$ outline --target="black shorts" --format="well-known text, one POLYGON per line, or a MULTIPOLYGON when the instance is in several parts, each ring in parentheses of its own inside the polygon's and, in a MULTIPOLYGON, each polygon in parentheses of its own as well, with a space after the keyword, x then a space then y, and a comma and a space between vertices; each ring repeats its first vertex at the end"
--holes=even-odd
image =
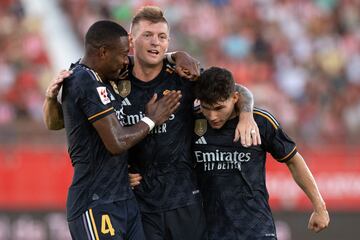
POLYGON ((140 213, 136 200, 134 199, 130 199, 97 206, 88 210, 79 217, 68 223, 72 239, 77 240, 104 240, 102 239, 121 240, 125 239, 132 240, 145 240, 140 213))
POLYGON ((201 203, 198 203, 175 209, 157 213, 142 213, 142 219, 145 235, 147 240, 204 240, 206 235, 205 230, 206 230, 205 221, 206 223, 201 203))

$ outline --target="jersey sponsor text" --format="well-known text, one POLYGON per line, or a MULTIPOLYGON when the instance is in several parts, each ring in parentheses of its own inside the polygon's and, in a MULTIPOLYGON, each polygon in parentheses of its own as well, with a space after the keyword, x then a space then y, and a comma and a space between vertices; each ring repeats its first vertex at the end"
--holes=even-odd
POLYGON ((203 163, 204 167, 204 171, 222 170, 226 170, 235 169, 241 170, 241 163, 250 161, 251 157, 251 153, 237 152, 239 151, 229 152, 222 152, 217 149, 214 153, 214 151, 208 152, 198 151, 194 151, 196 158, 197 162, 199 163, 203 163))

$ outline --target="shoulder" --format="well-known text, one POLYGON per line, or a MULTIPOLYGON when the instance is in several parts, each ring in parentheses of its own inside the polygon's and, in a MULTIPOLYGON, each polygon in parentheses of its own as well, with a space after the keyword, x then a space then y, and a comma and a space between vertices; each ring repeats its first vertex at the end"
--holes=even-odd
POLYGON ((173 83, 177 84, 179 86, 184 87, 190 91, 187 92, 191 94, 193 93, 189 90, 193 88, 196 82, 182 77, 176 72, 175 65, 170 63, 166 60, 164 60, 164 64, 165 64, 162 71, 163 72, 162 76, 167 79, 171 79, 173 83))
POLYGON ((163 70, 164 71, 168 74, 171 75, 175 75, 180 76, 176 73, 175 69, 175 65, 172 64, 165 60, 164 62, 165 66, 163 70))
POLYGON ((255 107, 253 111, 255 121, 256 121, 260 128, 260 126, 262 126, 270 124, 274 129, 278 129, 280 126, 279 122, 278 121, 269 111, 255 107))
POLYGON ((175 67, 177 66, 175 64, 171 63, 166 59, 163 60, 163 65, 162 72, 167 76, 182 78, 177 74, 175 67))
POLYGON ((79 82, 101 82, 99 75, 96 72, 91 69, 85 67, 79 66, 74 72, 74 77, 78 79, 79 82))
POLYGON ((201 111, 194 111, 193 116, 195 120, 198 119, 206 119, 204 115, 203 115, 201 111))
POLYGON ((79 65, 73 69, 73 74, 64 82, 67 82, 68 86, 74 87, 85 90, 89 88, 91 88, 95 86, 99 86, 99 82, 101 82, 100 78, 97 73, 90 69, 79 65))

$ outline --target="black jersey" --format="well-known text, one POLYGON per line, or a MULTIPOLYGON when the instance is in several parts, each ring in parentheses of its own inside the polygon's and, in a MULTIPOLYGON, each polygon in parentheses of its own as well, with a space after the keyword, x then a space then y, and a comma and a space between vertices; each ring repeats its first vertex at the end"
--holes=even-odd
POLYGON ((276 239, 276 233, 274 223, 268 201, 268 194, 265 182, 265 168, 266 152, 271 153, 274 158, 281 162, 285 162, 293 157, 296 152, 295 143, 285 134, 275 118, 266 111, 254 108, 254 118, 259 128, 262 141, 261 146, 253 146, 245 149, 239 142, 233 143, 234 134, 239 118, 228 120, 221 129, 213 129, 207 125, 206 119, 200 114, 195 122, 193 148, 197 163, 196 168, 201 192, 203 197, 209 235, 209 239, 276 239))
POLYGON ((134 191, 142 212, 158 212, 173 209, 194 203, 199 200, 199 192, 197 188, 191 145, 193 124, 193 104, 194 98, 191 89, 193 83, 180 77, 171 66, 164 62, 163 69, 156 78, 148 82, 144 82, 134 77, 131 73, 131 67, 124 77, 116 86, 118 94, 123 98, 123 105, 125 117, 124 121, 126 125, 132 125, 138 122, 145 115, 145 106, 154 94, 157 93, 159 99, 170 90, 182 90, 182 95, 180 106, 177 110, 164 124, 155 127, 147 137, 129 151, 130 155, 129 163, 131 166, 131 171, 140 173, 143 178, 140 185, 134 189, 134 191))
POLYGON ((121 118, 122 107, 120 99, 117 99, 111 87, 103 83, 94 71, 81 64, 76 64, 73 69, 73 73, 69 78, 64 81, 62 96, 62 105, 64 116, 65 126, 68 144, 68 150, 74 169, 74 174, 72 182, 68 192, 67 207, 67 216, 69 221, 75 218, 84 212, 88 208, 101 204, 127 199, 133 197, 128 180, 127 153, 114 156, 107 150, 92 123, 112 113, 116 112, 120 122, 121 118))

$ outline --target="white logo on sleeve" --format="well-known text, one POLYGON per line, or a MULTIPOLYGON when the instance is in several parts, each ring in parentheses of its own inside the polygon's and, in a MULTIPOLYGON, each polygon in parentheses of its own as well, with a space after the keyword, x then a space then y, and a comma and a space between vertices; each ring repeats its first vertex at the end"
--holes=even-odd
POLYGON ((125 106, 131 106, 131 103, 128 98, 126 98, 122 101, 122 105, 125 106))
POLYGON ((97 90, 102 103, 105 105, 111 102, 110 97, 109 99, 108 93, 106 87, 97 87, 97 90))
POLYGON ((206 140, 205 140, 204 136, 200 137, 195 143, 196 144, 207 144, 206 140))

